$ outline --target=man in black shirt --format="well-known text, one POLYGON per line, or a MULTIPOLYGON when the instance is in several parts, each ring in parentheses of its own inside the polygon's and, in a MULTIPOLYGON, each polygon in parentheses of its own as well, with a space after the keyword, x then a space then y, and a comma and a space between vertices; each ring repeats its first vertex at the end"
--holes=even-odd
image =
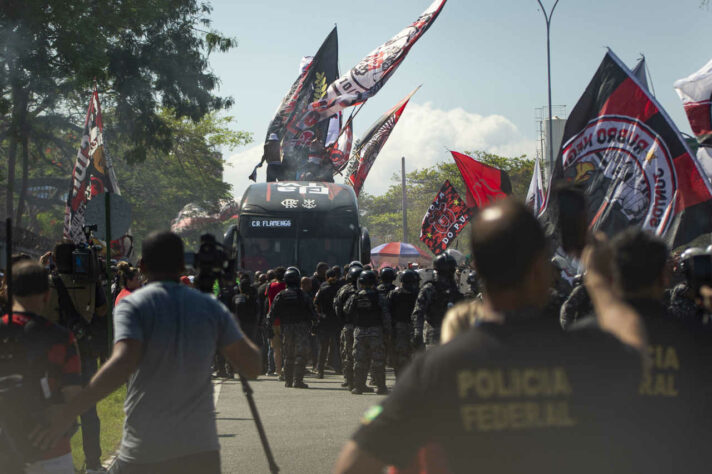
POLYGON ((319 317, 317 332, 319 349, 317 367, 318 378, 324 379, 324 369, 328 353, 335 353, 337 350, 337 342, 341 328, 341 324, 336 315, 334 309, 334 300, 337 292, 340 286, 337 282, 337 272, 332 268, 326 271, 326 281, 322 284, 317 293, 315 299, 315 308, 319 317))
POLYGON ((658 238, 641 230, 631 228, 616 236, 611 242, 613 257, 613 272, 614 282, 620 293, 642 316, 648 335, 650 362, 639 388, 639 399, 636 405, 640 410, 642 424, 638 441, 643 449, 652 454, 644 459, 648 472, 709 472, 709 460, 703 446, 708 446, 710 439, 710 401, 712 397, 711 357, 708 337, 705 333, 670 314, 663 302, 664 291, 668 284, 667 262, 669 253, 666 244, 658 238))
POLYGON ((411 336, 412 332, 411 315, 413 311, 418 293, 419 275, 413 270, 407 269, 401 276, 401 285, 389 293, 388 298, 388 303, 392 321, 392 338, 391 342, 393 353, 393 357, 392 361, 397 381, 403 369, 410 360, 412 353, 411 336))
POLYGON ((311 329, 311 323, 317 319, 310 296, 299 288, 301 276, 297 268, 291 267, 284 273, 284 281, 287 287, 278 293, 273 301, 268 316, 270 324, 276 319, 280 319, 282 330, 282 343, 284 362, 285 387, 308 388, 303 380, 306 370, 306 364, 309 353, 309 340, 311 329))
MULTIPOLYGON (((379 472, 386 463, 404 468, 421 446, 436 445, 449 472, 631 472, 625 464, 626 432, 617 423, 634 394, 641 356, 611 335, 594 329, 571 337, 552 326, 541 312, 547 302, 551 271, 544 234, 533 214, 522 204, 506 199, 479 211, 472 224, 472 256, 485 290, 484 311, 478 325, 446 344, 421 354, 409 365, 389 398, 363 415, 362 426, 343 450, 336 466, 336 473, 379 472)), ((592 292, 603 319, 636 320, 637 315, 620 301, 597 273, 600 264, 590 266, 592 292)), ((627 337, 641 347, 643 338, 635 332, 627 337)), ((595 251, 587 259, 597 263, 595 251)))
POLYGON ((344 313, 344 306, 349 297, 357 292, 357 280, 360 274, 363 270, 360 265, 353 264, 346 275, 347 282, 338 290, 334 300, 334 311, 342 326, 340 337, 340 344, 342 367, 344 378, 342 385, 350 391, 353 389, 353 348, 354 326, 350 316, 344 313))

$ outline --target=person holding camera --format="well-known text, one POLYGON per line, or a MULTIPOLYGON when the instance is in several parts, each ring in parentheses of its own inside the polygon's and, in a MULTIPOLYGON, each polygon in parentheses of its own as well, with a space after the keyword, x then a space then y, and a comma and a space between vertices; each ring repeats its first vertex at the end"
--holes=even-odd
MULTIPOLYGON (((99 265, 95 249, 90 246, 79 246, 71 242, 64 241, 57 244, 52 252, 41 256, 40 263, 50 267, 50 297, 43 314, 46 318, 71 330, 77 339, 82 370, 82 385, 86 386, 98 370, 98 358, 106 359, 108 345, 106 316, 107 312, 106 295, 100 282, 99 265)), ((101 462, 101 423, 95 405, 89 407, 81 416, 82 447, 85 455, 86 471, 89 474, 104 472, 101 462)))
POLYGON ((9 474, 22 473, 49 473, 74 474, 70 442, 71 436, 70 425, 76 421, 76 415, 71 419, 64 429, 58 432, 57 443, 49 450, 41 451, 31 446, 28 442, 30 431, 45 413, 51 415, 62 411, 65 403, 73 398, 81 389, 80 363, 76 341, 71 331, 46 319, 40 315, 49 298, 48 272, 40 264, 27 260, 13 264, 12 273, 13 307, 10 314, 5 314, 0 322, 0 446, 0 471, 9 474))
POLYGON ((129 295, 134 291, 141 287, 140 273, 138 269, 130 265, 129 262, 122 261, 118 263, 117 268, 119 291, 115 299, 114 307, 120 303, 122 299, 129 295))
POLYGON ((211 378, 211 366, 215 350, 219 350, 244 377, 255 378, 261 371, 259 352, 255 345, 244 336, 229 311, 212 296, 180 284, 180 276, 184 269, 183 241, 175 234, 163 231, 150 234, 143 242, 143 253, 140 268, 150 283, 125 298, 114 312, 114 345, 112 355, 87 386, 62 411, 51 418, 49 427, 37 430, 33 437, 34 444, 45 448, 53 445, 77 415, 107 396, 128 381, 124 410, 126 414, 123 437, 116 461, 110 470, 111 474, 134 473, 220 473, 219 445, 216 426, 211 378))

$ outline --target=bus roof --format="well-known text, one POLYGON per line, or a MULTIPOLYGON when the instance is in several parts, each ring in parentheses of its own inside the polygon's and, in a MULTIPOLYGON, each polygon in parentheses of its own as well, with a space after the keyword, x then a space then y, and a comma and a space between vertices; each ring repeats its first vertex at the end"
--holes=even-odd
POLYGON ((341 212, 352 213, 358 219, 358 208, 357 199, 352 187, 348 185, 322 182, 309 182, 291 181, 289 182, 280 182, 258 183, 250 185, 243 194, 240 207, 240 215, 281 215, 330 212, 337 210, 341 212))

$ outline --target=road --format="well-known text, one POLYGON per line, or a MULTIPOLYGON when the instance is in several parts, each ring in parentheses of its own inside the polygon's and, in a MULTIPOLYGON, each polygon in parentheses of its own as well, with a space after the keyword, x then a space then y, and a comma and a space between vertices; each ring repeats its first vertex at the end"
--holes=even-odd
MULTIPOLYGON (((373 394, 353 395, 340 387, 343 377, 327 373, 322 381, 313 376, 307 376, 305 380, 310 389, 287 389, 276 377, 262 376, 256 381, 251 382, 256 403, 268 438, 281 473, 329 473, 342 446, 356 428, 361 415, 371 406, 379 402, 384 397, 373 394)), ((268 465, 244 394, 239 380, 216 381, 216 418, 221 447, 222 469, 224 473, 269 473, 268 465)), ((386 379, 389 388, 393 386, 394 380, 391 371, 386 379)))

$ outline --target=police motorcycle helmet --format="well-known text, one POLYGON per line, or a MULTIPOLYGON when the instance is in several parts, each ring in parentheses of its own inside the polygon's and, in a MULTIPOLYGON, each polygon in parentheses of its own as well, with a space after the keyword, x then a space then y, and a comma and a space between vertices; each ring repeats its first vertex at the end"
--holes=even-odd
POLYGON ((301 279, 301 274, 299 270, 295 267, 289 267, 285 272, 284 277, 284 281, 287 287, 299 287, 301 279))
POLYGON ((347 275, 347 279, 351 284, 356 285, 360 275, 363 271, 362 267, 358 266, 352 266, 349 270, 347 275))
POLYGON ((406 269, 403 273, 400 278, 401 283, 404 288, 409 289, 417 289, 420 281, 420 277, 416 271, 411 269, 406 269))
POLYGON ((377 276, 375 272, 371 270, 362 271, 358 277, 358 284, 360 288, 373 287, 377 284, 377 276))
POLYGON ((433 262, 433 266, 438 275, 445 277, 453 277, 457 267, 456 259, 451 255, 447 253, 442 253, 435 258, 433 262))
POLYGON ((382 283, 391 283, 395 280, 397 275, 395 271, 392 267, 386 266, 380 270, 380 279, 382 283))

